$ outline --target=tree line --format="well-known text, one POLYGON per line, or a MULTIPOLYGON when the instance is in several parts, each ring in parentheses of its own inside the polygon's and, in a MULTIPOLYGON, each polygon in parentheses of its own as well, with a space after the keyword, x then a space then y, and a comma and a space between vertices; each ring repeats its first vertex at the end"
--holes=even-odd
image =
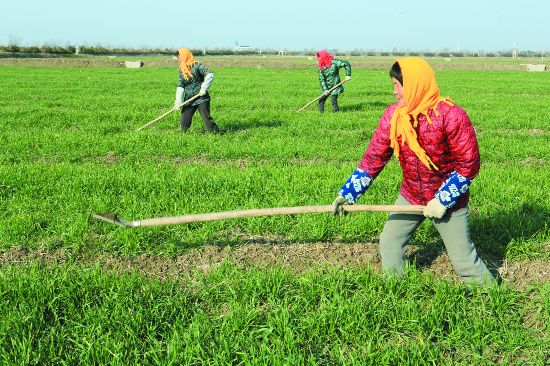
MULTIPOLYGON (((62 46, 58 45, 24 46, 13 43, 6 45, 0 45, 0 53, 4 53, 3 57, 41 57, 83 55, 99 55, 132 56, 175 55, 178 50, 167 48, 137 49, 133 48, 111 48, 99 45, 93 46, 62 46)), ((467 50, 453 51, 445 49, 439 51, 421 50, 423 51, 395 49, 390 51, 370 50, 362 50, 342 51, 333 48, 330 53, 352 56, 398 56, 451 57, 515 57, 535 57, 545 57, 545 51, 520 50, 486 51, 482 50, 474 51, 467 50)), ((249 48, 244 49, 220 48, 211 49, 203 48, 190 50, 196 56, 205 55, 260 55, 296 55, 315 56, 316 50, 280 50, 249 48)))

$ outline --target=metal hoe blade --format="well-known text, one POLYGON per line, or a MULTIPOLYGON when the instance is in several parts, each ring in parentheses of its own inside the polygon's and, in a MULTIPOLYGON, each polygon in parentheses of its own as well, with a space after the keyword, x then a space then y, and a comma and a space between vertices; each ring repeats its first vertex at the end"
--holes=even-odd
POLYGON ((121 226, 126 227, 130 227, 130 228, 134 227, 131 223, 119 218, 116 214, 110 213, 101 213, 97 214, 92 214, 93 217, 100 220, 111 223, 121 226))

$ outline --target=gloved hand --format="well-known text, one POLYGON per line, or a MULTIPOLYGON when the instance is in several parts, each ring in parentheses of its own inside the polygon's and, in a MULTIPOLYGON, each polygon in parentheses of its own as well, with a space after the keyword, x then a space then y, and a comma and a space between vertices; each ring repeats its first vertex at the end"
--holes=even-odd
POLYGON ((201 88, 198 94, 199 96, 203 96, 206 95, 207 91, 206 89, 201 87, 201 88))
POLYGON ((346 76, 345 79, 347 81, 349 81, 351 78, 351 76, 346 76))
POLYGON ((435 218, 439 219, 443 217, 447 209, 446 207, 441 204, 437 198, 433 198, 435 199, 430 200, 423 210, 423 215, 426 217, 431 218, 435 218))
POLYGON ((333 215, 343 215, 345 212, 344 208, 341 206, 349 204, 347 200, 343 197, 341 196, 337 196, 335 200, 333 201, 332 206, 332 211, 333 215))
POLYGON ((325 90, 323 93, 324 96, 328 96, 330 93, 330 91, 329 90, 325 90))

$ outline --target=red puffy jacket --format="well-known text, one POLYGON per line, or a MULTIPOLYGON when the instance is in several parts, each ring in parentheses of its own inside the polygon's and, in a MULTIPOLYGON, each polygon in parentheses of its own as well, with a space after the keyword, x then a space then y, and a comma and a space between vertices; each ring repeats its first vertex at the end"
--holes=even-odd
MULTIPOLYGON (((454 171, 471 180, 477 176, 480 164, 479 150, 474 128, 466 112, 457 105, 451 106, 440 101, 437 108, 440 115, 436 116, 431 109, 429 113, 432 123, 428 123, 424 115, 419 115, 419 122, 416 129, 418 142, 440 170, 431 170, 425 166, 407 144, 403 146, 398 138, 401 147, 400 151, 399 160, 403 173, 403 178, 400 193, 410 204, 425 205, 434 198, 436 193, 449 174, 454 171)), ((365 170, 374 180, 394 153, 390 145, 390 119, 398 105, 394 103, 387 108, 381 118, 377 128, 358 168, 365 170)), ((452 210, 456 210, 467 205, 469 197, 469 191, 461 196, 452 210)))

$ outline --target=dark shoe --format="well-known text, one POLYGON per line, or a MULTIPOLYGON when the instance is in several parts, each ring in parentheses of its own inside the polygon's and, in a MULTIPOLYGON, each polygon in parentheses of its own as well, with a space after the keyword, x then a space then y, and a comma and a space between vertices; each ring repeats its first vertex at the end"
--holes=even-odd
POLYGON ((220 131, 220 130, 217 124, 213 123, 211 127, 207 130, 210 132, 215 133, 219 133, 220 131))
POLYGON ((224 131, 220 129, 216 126, 216 128, 212 128, 212 129, 208 131, 211 133, 221 135, 225 134, 225 132, 224 131))

